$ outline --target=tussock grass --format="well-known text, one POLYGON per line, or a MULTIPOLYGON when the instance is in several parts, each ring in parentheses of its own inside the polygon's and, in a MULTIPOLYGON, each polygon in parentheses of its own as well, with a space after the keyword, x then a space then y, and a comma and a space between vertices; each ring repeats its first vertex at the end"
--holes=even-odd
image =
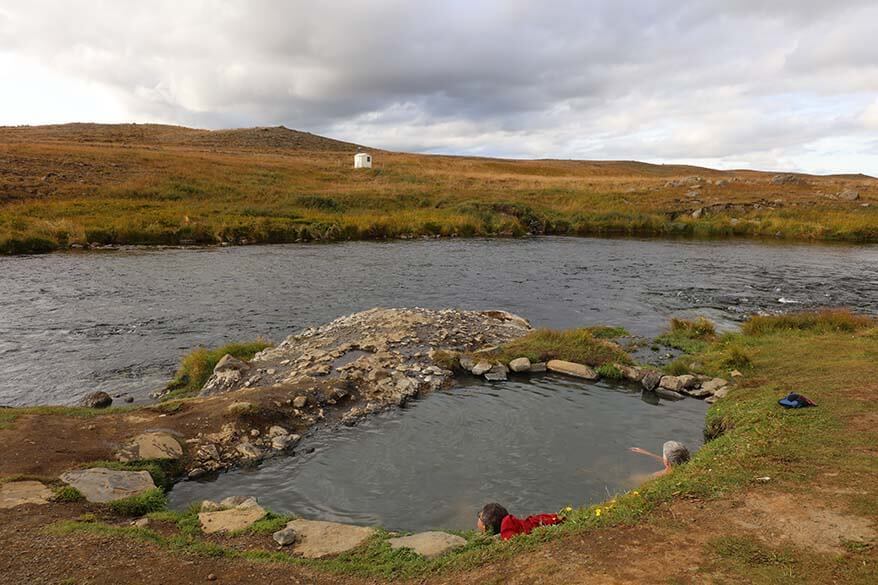
POLYGON ((129 517, 142 516, 154 512, 160 511, 166 508, 167 504, 167 500, 163 490, 158 488, 155 488, 138 495, 110 502, 107 505, 112 512, 118 515, 129 517))
POLYGON ((693 320, 675 318, 671 319, 669 330, 656 339, 657 343, 680 350, 690 354, 702 351, 716 336, 715 325, 703 316, 693 320))
POLYGON ((858 314, 846 309, 828 309, 815 312, 803 312, 769 316, 757 316, 752 318, 742 326, 742 333, 755 336, 794 331, 803 331, 824 333, 841 332, 852 333, 875 325, 875 320, 868 316, 858 314))
POLYGON ((520 357, 526 357, 533 362, 546 361, 550 359, 557 359, 585 364, 596 367, 614 363, 631 364, 630 356, 618 345, 610 341, 596 337, 589 328, 582 328, 563 331, 539 329, 500 347, 492 356, 504 362, 520 357))
POLYGON ((163 396, 163 400, 171 400, 196 394, 209 378, 218 362, 227 354, 245 361, 252 359, 257 353, 273 345, 265 339, 258 339, 253 341, 228 344, 214 349, 198 348, 185 355, 182 359, 174 379, 166 387, 168 393, 163 396))

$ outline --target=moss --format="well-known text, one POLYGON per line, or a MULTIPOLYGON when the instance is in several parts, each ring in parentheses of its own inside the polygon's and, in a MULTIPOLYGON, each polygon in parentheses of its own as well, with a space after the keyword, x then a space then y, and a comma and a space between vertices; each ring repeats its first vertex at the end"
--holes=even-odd
POLYGON ((112 512, 118 515, 129 517, 140 516, 165 509, 167 505, 167 500, 163 491, 159 488, 155 488, 138 495, 110 502, 107 505, 112 512))
POLYGON ((198 348, 185 355, 182 359, 174 379, 166 387, 166 393, 162 400, 171 400, 196 394, 209 378, 218 362, 227 354, 245 361, 252 359, 257 353, 273 345, 266 340, 258 339, 253 341, 228 344, 214 349, 198 348))

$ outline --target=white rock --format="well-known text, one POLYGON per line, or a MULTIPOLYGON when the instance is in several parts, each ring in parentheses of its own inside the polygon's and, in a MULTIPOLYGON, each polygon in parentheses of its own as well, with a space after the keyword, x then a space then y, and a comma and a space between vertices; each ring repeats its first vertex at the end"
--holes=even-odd
POLYGON ((509 362, 509 368, 511 371, 520 373, 529 371, 531 367, 531 363, 529 359, 525 357, 520 357, 513 360, 509 362))

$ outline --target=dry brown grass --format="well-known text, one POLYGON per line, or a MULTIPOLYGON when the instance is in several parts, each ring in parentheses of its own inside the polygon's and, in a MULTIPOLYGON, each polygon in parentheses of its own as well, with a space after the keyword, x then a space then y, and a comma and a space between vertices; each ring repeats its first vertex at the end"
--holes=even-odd
POLYGON ((49 250, 81 243, 147 244, 277 242, 304 240, 376 239, 428 235, 453 236, 547 234, 609 234, 772 237, 878 241, 878 181, 863 176, 799 177, 796 181, 779 185, 772 182, 774 174, 749 171, 722 172, 694 167, 627 162, 523 161, 375 152, 376 168, 356 171, 351 168, 355 145, 279 128, 213 132, 164 126, 111 126, 75 125, 27 128, 0 128, 0 253, 49 250), (845 190, 857 190, 859 198, 852 202, 837 197, 845 190))

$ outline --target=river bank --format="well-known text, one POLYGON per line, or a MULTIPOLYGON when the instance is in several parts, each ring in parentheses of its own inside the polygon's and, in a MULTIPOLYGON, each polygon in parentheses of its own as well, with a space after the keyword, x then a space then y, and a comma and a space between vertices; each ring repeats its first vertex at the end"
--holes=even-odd
MULTIPOLYGON (((265 532, 287 522, 282 518, 240 535, 202 537, 190 531, 193 515, 154 514, 147 527, 133 527, 103 507, 84 503, 55 503, 0 511, 5 575, 21 581, 88 575, 96 582, 110 582, 125 574, 130 582, 143 582, 169 569, 189 579, 214 579, 239 582, 286 575, 313 582, 373 582, 378 579, 414 577, 438 583, 474 583, 492 579, 514 583, 528 583, 539 577, 550 582, 641 582, 645 579, 686 582, 736 578, 758 583, 871 583, 878 574, 875 545, 878 498, 873 479, 878 467, 874 419, 878 414, 874 393, 876 338, 874 321, 838 313, 799 317, 765 317, 750 322, 740 334, 712 338, 694 359, 706 369, 727 368, 731 362, 744 369, 736 387, 710 409, 706 425, 711 439, 687 465, 607 503, 571 511, 566 524, 503 544, 467 535, 467 546, 432 561, 391 549, 380 533, 363 548, 329 561, 302 561, 276 550, 265 532), (784 412, 775 401, 792 389, 815 399, 818 408, 784 412), (16 552, 31 550, 37 540, 47 543, 38 568, 16 552), (135 562, 144 553, 155 559, 148 563, 135 562)), ((54 420, 72 420, 71 414, 33 412, 6 422, 1 444, 18 448, 50 431, 54 420)), ((98 430, 99 419, 120 417, 120 413, 77 419, 66 436, 98 430)), ((200 416, 175 415, 138 408, 153 423, 178 416, 193 424, 200 416)), ((225 400, 225 395, 191 401, 225 400)), ((254 390, 235 391, 236 399, 254 390)))
POLYGON ((707 236, 874 242, 878 236, 878 180, 864 175, 823 176, 738 170, 725 171, 678 165, 656 165, 625 161, 512 160, 375 152, 375 168, 354 170, 351 161, 357 146, 281 128, 249 129, 208 133, 181 127, 69 125, 65 126, 0 129, 0 255, 135 244, 156 245, 276 243, 450 237, 549 235, 707 236))

